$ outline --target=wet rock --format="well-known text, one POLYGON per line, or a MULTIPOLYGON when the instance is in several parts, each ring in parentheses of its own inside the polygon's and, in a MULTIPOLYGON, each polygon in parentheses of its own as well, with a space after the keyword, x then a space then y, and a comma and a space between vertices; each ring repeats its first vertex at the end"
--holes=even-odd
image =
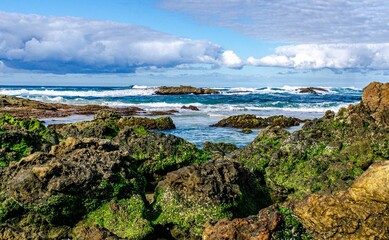
POLYGON ((203 150, 212 153, 214 159, 218 159, 223 157, 238 149, 238 148, 235 144, 219 142, 215 143, 209 142, 205 142, 203 146, 203 150))
POLYGON ((249 128, 244 128, 243 130, 242 128, 242 133, 248 134, 252 133, 252 130, 249 128))
POLYGON ((198 107, 191 105, 187 106, 185 105, 180 108, 183 109, 195 111, 200 111, 198 107))
POLYGON ((282 216, 279 212, 277 206, 273 205, 269 207, 264 209, 263 209, 256 215, 251 216, 242 219, 238 218, 231 220, 225 219, 221 220, 214 224, 207 223, 203 235, 203 240, 224 240, 247 239, 271 239, 272 235, 280 225, 282 221, 282 216))
POLYGON ((274 116, 266 118, 257 117, 256 115, 252 114, 244 114, 242 115, 231 116, 225 119, 223 119, 217 123, 210 126, 215 127, 229 127, 245 129, 260 128, 264 128, 268 126, 279 126, 283 128, 294 126, 298 126, 302 121, 302 120, 296 118, 281 116, 274 116))
POLYGON ((372 82, 364 89, 362 97, 362 102, 363 106, 365 106, 372 116, 376 121, 378 125, 382 125, 387 126, 389 125, 389 83, 372 82))
POLYGON ((173 87, 161 86, 156 90, 155 94, 162 95, 174 95, 189 94, 193 94, 197 95, 202 94, 216 94, 220 93, 216 90, 208 88, 197 88, 190 86, 183 86, 173 87))
POLYGON ((112 110, 106 109, 102 110, 99 110, 96 114, 95 113, 94 120, 116 120, 121 118, 121 115, 117 112, 112 110))
POLYGON ((166 130, 175 129, 175 126, 172 119, 169 117, 150 118, 134 117, 124 117, 126 118, 121 118, 118 123, 119 128, 122 129, 126 127, 142 127, 148 130, 166 130))
POLYGON ((175 115, 173 114, 180 112, 176 110, 169 110, 165 111, 152 111, 149 113, 145 115, 154 116, 170 115, 175 115))
POLYGON ((160 225, 165 226, 174 225, 170 232, 176 238, 199 238, 202 234, 204 224, 209 221, 214 221, 229 217, 247 216, 257 212, 260 208, 269 204, 266 194, 259 187, 258 181, 241 163, 229 161, 217 160, 201 164, 197 164, 182 168, 176 171, 168 173, 164 181, 159 182, 156 191, 154 206, 155 211, 159 213, 155 222, 160 225))
POLYGON ((306 88, 299 88, 298 91, 300 93, 316 94, 319 94, 324 92, 328 92, 328 90, 323 88, 312 87, 308 87, 306 88))
POLYGON ((301 218, 303 224, 309 232, 311 232, 315 238, 320 239, 389 239, 389 233, 389 161, 383 161, 372 165, 365 173, 356 180, 350 188, 335 195, 326 195, 322 196, 315 194, 296 204, 294 211, 297 216, 301 218))

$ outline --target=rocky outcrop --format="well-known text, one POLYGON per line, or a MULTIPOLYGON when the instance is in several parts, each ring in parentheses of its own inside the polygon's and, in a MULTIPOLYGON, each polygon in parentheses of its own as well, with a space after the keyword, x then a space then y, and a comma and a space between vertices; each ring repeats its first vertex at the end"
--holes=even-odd
POLYGON ((6 113, 18 118, 46 118, 61 117, 65 117, 76 114, 83 115, 92 115, 96 113, 100 110, 112 110, 117 112, 125 116, 134 115, 145 112, 141 109, 136 107, 116 108, 111 108, 107 106, 91 105, 73 105, 54 103, 45 103, 33 100, 3 95, 0 95, 0 113, 6 113))
POLYGON ((335 195, 327 195, 321 196, 314 194, 310 196, 296 205, 294 211, 297 216, 301 218, 303 224, 309 232, 311 232, 315 238, 320 239, 389 239, 389 161, 384 161, 372 165, 363 175, 358 178, 348 190, 340 192, 335 195))
POLYGON ((291 117, 279 116, 274 116, 266 118, 257 117, 256 115, 252 114, 244 114, 242 115, 231 116, 225 119, 223 119, 217 123, 210 126, 215 127, 228 127, 245 129, 260 128, 264 128, 270 126, 279 126, 283 128, 294 126, 298 126, 303 121, 299 119, 291 117))
POLYGON ((216 90, 208 88, 198 88, 190 86, 183 86, 173 87, 161 86, 156 90, 155 94, 162 95, 173 95, 192 94, 198 95, 201 94, 217 94, 220 93, 216 90))
POLYGON ((226 217, 239 216, 247 216, 256 212, 261 208, 269 204, 266 195, 259 188, 258 180, 240 163, 229 161, 217 160, 201 164, 185 167, 173 172, 168 173, 165 179, 157 185, 154 208, 159 214, 155 222, 163 226, 173 226, 170 233, 176 238, 199 238, 202 233, 204 224, 208 221, 215 221, 226 217))
POLYGON ((362 97, 362 103, 364 107, 368 110, 371 115, 376 121, 377 124, 381 126, 389 126, 389 83, 372 82, 364 89, 362 97))
POLYGON ((212 153, 213 157, 213 159, 218 159, 222 158, 227 155, 228 155, 232 152, 238 149, 239 148, 235 145, 230 143, 216 142, 218 143, 206 142, 205 142, 203 146, 203 150, 208 152, 212 153))
POLYGON ((93 121, 86 121, 74 123, 66 124, 60 124, 50 125, 49 128, 55 130, 61 138, 72 137, 92 137, 110 139, 114 138, 119 132, 119 131, 128 127, 140 127, 147 130, 165 130, 174 129, 175 125, 170 117, 151 118, 141 117, 121 117, 117 112, 109 110, 103 110, 98 112, 95 116, 93 121))
POLYGON ((324 92, 328 92, 328 90, 323 88, 311 87, 307 87, 305 88, 299 88, 298 91, 300 93, 316 94, 320 94, 324 92))
MULTIPOLYGON (((377 123, 377 111, 373 112, 365 106, 370 102, 365 96, 363 102, 359 104, 340 109, 337 114, 331 111, 327 111, 324 117, 307 121, 301 130, 290 133, 279 128, 269 127, 260 133, 256 139, 246 147, 231 153, 231 158, 242 162, 251 170, 264 177, 274 201, 281 202, 287 199, 301 199, 313 193, 334 193, 348 188, 358 176, 362 174, 372 163, 389 159, 389 130, 384 121, 377 123)), ((383 99, 387 96, 376 94, 383 99)), ((380 109, 385 109, 380 105, 380 109)))
POLYGON ((182 109, 196 111, 200 111, 198 107, 192 105, 188 105, 188 106, 185 105, 180 108, 182 109))

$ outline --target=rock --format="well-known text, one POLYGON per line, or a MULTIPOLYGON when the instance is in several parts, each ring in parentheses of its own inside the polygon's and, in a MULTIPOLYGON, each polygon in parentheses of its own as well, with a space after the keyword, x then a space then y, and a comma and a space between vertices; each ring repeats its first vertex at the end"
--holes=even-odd
POLYGON ((216 90, 208 88, 197 88, 190 86, 169 87, 166 86, 161 86, 156 90, 155 94, 162 95, 174 95, 189 94, 193 94, 197 95, 202 94, 216 94, 220 93, 216 90))
POLYGON ((122 239, 105 229, 96 225, 94 226, 82 226, 76 227, 73 231, 74 240, 75 239, 79 239, 98 240, 103 240, 101 239, 108 240, 117 240, 122 239))
POLYGON ((367 171, 356 180, 350 188, 345 191, 337 193, 336 195, 328 195, 320 196, 316 194, 311 195, 306 199, 296 204, 294 212, 301 220, 304 226, 316 239, 389 239, 389 161, 383 161, 372 165, 367 171))
POLYGON ((97 234, 115 239, 132 239, 134 240, 147 238, 153 231, 150 221, 144 218, 147 213, 144 203, 140 195, 133 195, 130 199, 112 200, 109 202, 104 204, 96 210, 88 214, 84 221, 80 222, 73 230, 73 238, 78 239, 90 239, 86 236, 94 237, 92 234, 97 234), (101 230, 106 228, 107 231, 101 230))
POLYGON ((16 228, 30 236, 40 232, 41 227, 30 227, 40 222, 42 226, 48 229, 40 238, 49 238, 48 233, 53 229, 69 228, 76 223, 87 213, 96 209, 102 203, 113 198, 120 199, 131 197, 135 193, 144 193, 144 178, 137 173, 131 163, 132 159, 124 152, 120 151, 118 146, 106 140, 90 139, 78 139, 70 138, 52 148, 50 153, 37 152, 24 158, 19 162, 12 162, 8 168, 3 169, 0 179, 1 196, 8 201, 15 200, 19 209, 11 211, 14 205, 10 204, 1 204, 0 212, 10 212, 2 218, 2 222, 7 222, 16 228), (25 214, 13 215, 12 211, 18 211, 25 214))
POLYGON ((191 105, 187 106, 185 105, 180 108, 183 109, 195 111, 200 111, 198 107, 191 105))
POLYGON ((119 116, 106 109, 95 116, 95 120, 91 121, 86 121, 74 123, 66 124, 60 124, 50 125, 49 128, 55 130, 61 138, 72 137, 94 137, 98 138, 111 139, 115 137, 119 132, 119 131, 128 127, 140 127, 147 130, 167 130, 176 128, 171 117, 150 118, 142 117, 124 117, 118 118, 119 116))
POLYGON ((203 150, 209 152, 210 152, 213 154, 213 158, 218 158, 223 157, 234 151, 238 149, 239 148, 235 145, 230 143, 216 142, 218 143, 206 142, 205 142, 203 146, 203 150))
POLYGON ((267 186, 274 201, 281 202, 286 200, 301 199, 313 193, 335 193, 348 188, 358 176, 362 174, 372 163, 389 159, 389 129, 383 125, 378 125, 375 119, 371 116, 371 112, 361 104, 356 104, 339 110, 337 114, 331 111, 327 111, 324 117, 307 121, 301 129, 290 134, 286 130, 282 132, 280 128, 269 127, 265 130, 260 132, 258 136, 251 144, 232 153, 229 157, 242 162, 259 176, 264 178, 267 186))
POLYGON ((215 221, 227 217, 232 217, 247 216, 257 212, 260 208, 269 204, 266 194, 259 187, 258 181, 241 163, 229 161, 218 160, 190 166, 168 173, 165 179, 158 183, 155 197, 154 208, 159 214, 155 222, 160 225, 165 226, 172 226, 171 233, 174 238, 199 238, 202 234, 204 224, 209 221, 215 221))
POLYGON ((31 153, 38 151, 48 151, 51 145, 58 143, 58 138, 54 131, 48 129, 39 121, 35 119, 31 119, 19 120, 14 118, 7 114, 5 114, 0 116, 0 166, 3 167, 7 166, 12 161, 17 161, 31 153))
POLYGON ((175 115, 173 114, 180 112, 176 110, 170 110, 166 111, 152 111, 149 113, 145 115, 154 116, 170 115, 175 115))
POLYGON ((14 117, 21 118, 46 118, 61 117, 65 117, 76 114, 83 115, 92 115, 96 113, 101 110, 112 110, 117 112, 125 116, 132 115, 136 115, 144 110, 136 107, 118 108, 111 108, 107 106, 91 105, 73 105, 54 103, 45 103, 33 100, 22 98, 15 97, 11 96, 0 95, 0 114, 5 113, 9 114, 14 117))
POLYGON ((208 161, 210 158, 210 154, 200 150, 193 144, 181 138, 171 135, 167 135, 160 133, 151 133, 139 128, 126 128, 119 133, 113 140, 119 144, 121 149, 129 153, 127 154, 135 159, 134 166, 137 166, 138 171, 146 177, 148 181, 148 188, 154 190, 155 187, 158 181, 170 171, 176 170, 187 165, 197 162, 198 163, 208 161))
POLYGON ((115 111, 107 109, 103 109, 105 110, 100 110, 95 114, 94 119, 95 120, 110 120, 108 119, 116 120, 121 118, 121 117, 119 113, 115 111))
POLYGON ((249 128, 244 128, 243 130, 242 128, 242 133, 247 134, 253 133, 251 132, 253 131, 249 128))
POLYGON ((270 206, 270 207, 263 209, 256 215, 247 217, 242 219, 238 218, 232 220, 224 219, 219 221, 215 224, 207 223, 203 234, 203 240, 224 240, 247 239, 261 239, 265 240, 267 239, 271 239, 272 235, 280 224, 282 220, 282 215, 278 212, 278 208, 274 205, 270 206))
POLYGON ((284 128, 292 126, 297 126, 303 121, 296 118, 281 116, 274 116, 266 118, 257 117, 256 115, 252 114, 244 114, 242 115, 230 116, 229 118, 223 119, 210 127, 229 127, 245 129, 253 129, 264 128, 268 126, 279 126, 284 128))
POLYGON ((304 88, 300 88, 298 89, 299 93, 304 93, 315 94, 319 94, 323 92, 328 92, 328 90, 323 88, 311 87, 308 87, 304 88))
POLYGON ((366 87, 364 89, 362 97, 362 103, 370 113, 376 121, 378 125, 382 125, 387 126, 389 125, 389 83, 372 82, 366 87))

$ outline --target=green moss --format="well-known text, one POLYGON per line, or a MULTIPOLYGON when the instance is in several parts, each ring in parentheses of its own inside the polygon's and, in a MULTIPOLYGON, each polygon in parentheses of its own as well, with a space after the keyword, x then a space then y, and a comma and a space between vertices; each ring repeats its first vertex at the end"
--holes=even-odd
POLYGON ((159 190, 156 194, 156 203, 154 206, 154 210, 156 211, 157 215, 153 223, 157 225, 174 225, 174 230, 173 232, 176 238, 180 236, 197 238, 201 238, 202 233, 204 229, 204 224, 209 221, 214 221, 226 218, 231 218, 233 214, 230 210, 234 204, 206 204, 202 202, 190 202, 186 201, 170 191, 159 190))
POLYGON ((280 210, 279 211, 283 216, 283 222, 276 230, 274 234, 273 232, 272 239, 283 240, 297 239, 304 240, 313 240, 312 236, 306 232, 298 217, 294 215, 292 211, 286 208, 282 207, 278 209, 280 210))
POLYGON ((121 238, 130 239, 142 239, 146 237, 152 233, 153 229, 150 222, 144 217, 146 210, 145 204, 143 200, 140 195, 135 195, 131 197, 132 198, 119 200, 120 201, 113 200, 103 205, 96 210, 88 214, 86 218, 86 225, 98 225, 105 228, 116 235, 121 238))
POLYGON ((7 199, 2 199, 2 201, 0 205, 0 223, 4 223, 7 219, 18 216, 23 210, 23 209, 20 204, 16 202, 13 198, 5 198, 7 199))

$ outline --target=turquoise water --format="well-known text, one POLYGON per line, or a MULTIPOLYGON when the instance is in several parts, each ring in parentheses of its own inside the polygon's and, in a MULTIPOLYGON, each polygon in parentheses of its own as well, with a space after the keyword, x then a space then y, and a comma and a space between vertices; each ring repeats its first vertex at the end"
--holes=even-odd
MULTIPOLYGON (((91 104, 105 105, 115 107, 122 107, 135 106, 150 111, 178 110, 179 112, 172 117, 178 129, 165 132, 179 136, 201 146, 204 141, 218 142, 220 141, 234 143, 241 147, 252 141, 260 130, 255 131, 251 134, 242 134, 240 130, 227 128, 212 128, 208 126, 228 116, 242 114, 253 114, 263 117, 275 115, 283 115, 296 117, 304 119, 310 119, 323 116, 326 110, 336 111, 340 108, 360 101, 363 89, 353 88, 324 88, 328 91, 320 94, 298 94, 298 87, 285 86, 277 88, 264 87, 254 88, 216 88, 222 93, 215 95, 186 95, 164 96, 155 95, 155 87, 145 86, 115 87, 50 87, 2 86, 0 90, 1 94, 23 97, 46 102, 76 104, 82 105, 91 104), (201 111, 182 110, 181 106, 190 104, 198 107, 201 111)), ((91 119, 91 116, 73 116, 65 119, 44 119, 47 124, 54 123, 78 121, 91 119)))

